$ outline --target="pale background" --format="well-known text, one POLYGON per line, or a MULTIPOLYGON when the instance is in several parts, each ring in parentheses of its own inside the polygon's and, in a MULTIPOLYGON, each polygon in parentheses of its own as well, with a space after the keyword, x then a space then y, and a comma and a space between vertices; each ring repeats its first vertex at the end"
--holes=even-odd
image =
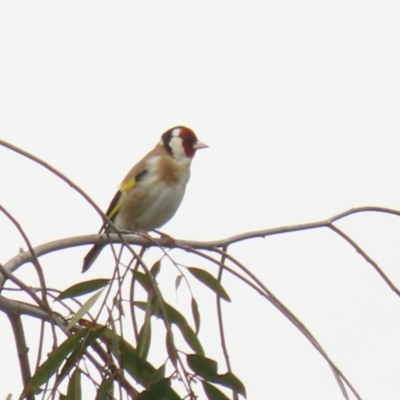
MULTIPOLYGON (((74 180, 102 207, 106 207, 127 170, 157 142, 160 134, 176 124, 189 125, 210 148, 197 154, 192 167, 192 177, 183 203, 174 219, 162 229, 176 238, 203 240, 223 238, 241 232, 324 219, 354 206, 373 205, 400 208, 399 168, 400 134, 400 4, 396 2, 165 2, 14 2, 0 2, 0 137, 46 160, 74 180)), ((398 399, 400 391, 400 300, 373 270, 347 243, 325 229, 254 240, 231 250, 306 324, 365 399, 398 399)), ((249 399, 342 399, 328 366, 292 324, 257 295, 231 279, 225 282, 233 302, 225 308, 232 367, 246 385, 249 399)), ((16 217, 35 245, 54 239, 96 232, 101 220, 77 193, 40 167, 0 147, 0 203, 16 217)), ((339 223, 379 264, 396 285, 400 286, 400 217, 364 213, 339 223)), ((50 284, 61 289, 81 280, 81 260, 87 248, 81 248, 42 259, 50 284)), ((0 399, 20 390, 19 368, 8 320, 1 315, 0 399)), ((25 245, 8 220, 0 215, 0 262, 4 263, 25 245)), ((108 275, 99 263, 87 277, 108 275)), ((26 266, 17 273, 28 283, 32 268, 26 266)), ((218 349, 220 339, 202 335, 218 349)), ((210 292, 204 292, 204 301, 214 305, 210 292)), ((214 356, 211 344, 207 355, 214 356)))

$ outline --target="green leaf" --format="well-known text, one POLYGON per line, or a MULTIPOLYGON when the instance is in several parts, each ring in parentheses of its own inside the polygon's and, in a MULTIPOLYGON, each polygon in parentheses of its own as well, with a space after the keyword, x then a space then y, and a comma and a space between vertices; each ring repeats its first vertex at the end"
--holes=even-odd
POLYGON ((220 384, 233 390, 233 391, 246 397, 246 392, 244 384, 231 372, 227 372, 226 374, 218 375, 217 379, 213 382, 220 384))
POLYGON ((79 296, 87 294, 102 288, 110 283, 110 279, 94 279, 96 280, 91 280, 79 283, 72 286, 60 293, 55 300, 60 300, 79 296))
POLYGON ((122 355, 121 360, 121 364, 126 371, 138 382, 147 387, 148 383, 156 370, 151 364, 144 360, 140 359, 137 355, 136 351, 132 348, 128 346, 124 345, 121 349, 122 355))
POLYGON ((143 325, 140 330, 138 340, 137 348, 138 356, 142 359, 146 359, 150 348, 151 336, 151 303, 150 300, 147 304, 145 317, 143 325))
POLYGON ((170 379, 162 379, 152 385, 146 390, 140 393, 136 400, 180 400, 181 398, 175 391, 171 389, 170 379))
POLYGON ((66 358, 65 362, 60 372, 58 373, 55 386, 59 386, 60 384, 70 372, 76 365, 80 360, 84 354, 85 350, 105 331, 106 327, 104 326, 98 326, 98 327, 86 329, 87 336, 78 344, 75 348, 66 358))
POLYGON ((187 357, 187 364, 193 371, 196 375, 206 380, 207 381, 220 384, 232 390, 237 393, 242 395, 246 398, 246 392, 245 388, 243 384, 232 372, 228 372, 224 374, 218 374, 218 367, 216 361, 202 356, 197 354, 188 354, 187 357))
POLYGON ((80 344, 75 347, 71 354, 66 357, 65 362, 62 368, 57 377, 57 385, 59 385, 65 378, 75 366, 78 360, 81 356, 83 352, 83 340, 80 344))
MULTIPOLYGON (((174 308, 167 303, 165 301, 164 304, 167 316, 168 321, 172 324, 173 323, 178 324, 176 325, 184 324, 186 321, 182 314, 174 308)), ((160 308, 161 307, 156 307, 156 299, 153 299, 152 304, 152 315, 158 318, 163 318, 160 308)), ((140 309, 144 311, 146 310, 147 306, 147 302, 137 301, 133 303, 136 306, 140 309)))
POLYGON ((134 277, 147 292, 152 292, 152 288, 150 278, 144 273, 135 270, 133 276, 134 274, 134 277))
MULTIPOLYGON (((201 344, 192 328, 190 326, 182 314, 170 305, 164 301, 164 305, 167 317, 169 323, 177 325, 188 345, 198 354, 205 354, 201 344)), ((152 310, 152 315, 159 318, 163 318, 163 316, 160 309, 157 306, 157 310, 153 305, 152 310)), ((134 305, 143 310, 146 310, 146 302, 141 302, 137 301, 139 302, 134 302, 134 305)), ((155 298, 153 304, 157 304, 155 298)))
POLYGON ((178 275, 176 278, 175 283, 175 290, 178 290, 179 287, 182 279, 182 275, 178 275))
POLYGON ((109 344, 111 348, 110 352, 111 351, 117 359, 119 359, 121 354, 120 349, 120 338, 116 332, 117 332, 115 324, 115 322, 111 317, 110 322, 110 329, 107 329, 106 334, 106 335, 110 340, 109 344))
POLYGON ((192 369, 195 374, 204 379, 208 381, 214 381, 218 376, 218 367, 216 361, 197 354, 187 354, 187 360, 188 366, 192 369))
POLYGON ((176 369, 178 368, 177 363, 178 358, 177 354, 177 350, 174 343, 174 340, 172 332, 168 332, 167 330, 166 337, 166 347, 169 358, 176 369))
POLYGON ((214 386, 205 381, 201 381, 205 393, 208 399, 209 400, 230 400, 224 393, 214 386))
POLYGON ((195 326, 195 331, 196 335, 198 334, 200 327, 200 315, 197 302, 194 297, 192 297, 191 304, 191 308, 194 322, 195 326))
POLYGON ((227 293, 219 281, 208 272, 204 270, 197 268, 191 267, 190 269, 188 266, 187 270, 197 279, 205 285, 223 299, 229 302, 231 301, 227 293))
POLYGON ((81 400, 82 396, 81 383, 81 373, 79 369, 80 368, 76 368, 69 381, 68 386, 66 398, 66 400, 81 400))
POLYGON ((79 330, 76 334, 72 335, 60 345, 50 354, 48 358, 37 370, 30 380, 27 385, 27 389, 34 391, 40 388, 40 386, 48 381, 57 371, 68 355, 78 346, 80 342, 87 333, 88 332, 84 330, 79 330))
POLYGON ((107 329, 101 337, 101 338, 105 343, 116 359, 120 361, 121 367, 135 379, 140 384, 147 388, 151 377, 155 374, 156 368, 148 362, 140 358, 135 348, 121 337, 111 330, 107 329), (115 341, 117 341, 119 345, 117 351, 117 355, 114 351, 117 349, 111 344, 115 341))
POLYGON ((149 383, 152 384, 153 384, 165 378, 165 363, 164 363, 157 369, 151 377, 149 383))
POLYGON ((161 263, 161 259, 154 263, 154 264, 150 270, 150 272, 153 276, 155 278, 158 274, 160 271, 161 263))
POLYGON ((185 340, 194 352, 200 355, 204 355, 204 351, 200 342, 196 334, 186 321, 185 320, 185 324, 179 325, 179 328, 185 340))
POLYGON ((66 361, 57 377, 57 384, 59 384, 69 373, 75 365, 80 359, 84 353, 85 349, 92 343, 105 331, 106 327, 104 326, 100 326, 95 328, 86 329, 87 335, 75 348, 70 355, 66 357, 66 361))
POLYGON ((113 380, 114 379, 111 378, 104 380, 103 381, 99 387, 96 394, 95 400, 110 400, 114 397, 112 397, 113 393, 113 380))
POLYGON ((86 301, 71 320, 68 325, 66 329, 68 330, 70 329, 89 311, 99 298, 101 296, 102 292, 103 291, 100 291, 96 293, 86 301))

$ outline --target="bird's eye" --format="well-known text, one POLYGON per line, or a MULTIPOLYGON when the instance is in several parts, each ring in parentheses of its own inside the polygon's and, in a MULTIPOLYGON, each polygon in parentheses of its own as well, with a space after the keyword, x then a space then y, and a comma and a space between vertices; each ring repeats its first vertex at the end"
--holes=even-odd
POLYGON ((186 128, 184 130, 183 127, 179 135, 183 141, 184 142, 190 144, 194 144, 197 140, 197 138, 195 134, 190 130, 186 128))
POLYGON ((183 141, 187 143, 195 143, 196 140, 195 139, 193 136, 188 135, 183 137, 183 141))

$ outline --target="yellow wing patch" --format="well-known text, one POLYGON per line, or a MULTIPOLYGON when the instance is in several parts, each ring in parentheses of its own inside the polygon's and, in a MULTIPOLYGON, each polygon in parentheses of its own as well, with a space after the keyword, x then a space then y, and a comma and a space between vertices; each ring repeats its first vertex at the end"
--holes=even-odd
POLYGON ((125 192, 133 188, 136 182, 136 180, 135 178, 131 178, 121 183, 120 187, 120 191, 123 192, 125 192))
POLYGON ((121 206, 121 201, 120 201, 122 192, 119 191, 116 196, 117 197, 118 195, 118 199, 116 203, 112 208, 110 206, 110 210, 107 214, 108 218, 112 220, 118 212, 121 206))
POLYGON ((114 197, 110 204, 106 214, 107 215, 109 219, 113 220, 116 215, 121 207, 121 201, 122 193, 127 191, 134 187, 136 180, 135 178, 131 178, 121 183, 119 190, 114 197))
POLYGON ((119 210, 121 206, 121 198, 122 192, 120 191, 118 191, 110 204, 106 214, 107 215, 109 219, 113 220, 113 219, 119 210))

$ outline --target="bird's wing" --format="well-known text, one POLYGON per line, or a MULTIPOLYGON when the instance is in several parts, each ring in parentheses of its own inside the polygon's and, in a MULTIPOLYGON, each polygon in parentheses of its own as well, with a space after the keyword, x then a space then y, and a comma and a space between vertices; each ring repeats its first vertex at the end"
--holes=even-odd
POLYGON ((144 178, 148 171, 147 168, 147 164, 148 160, 154 157, 159 156, 170 156, 163 146, 158 143, 153 150, 152 150, 135 165, 128 173, 122 182, 117 192, 111 202, 106 213, 107 216, 112 220, 114 219, 118 212, 121 207, 122 201, 122 194, 130 190, 136 186, 140 180, 144 178))
POLYGON ((106 214, 109 219, 113 220, 117 214, 121 206, 122 202, 122 194, 132 189, 143 176, 148 172, 145 168, 135 176, 129 177, 128 175, 125 179, 121 184, 119 189, 112 200, 107 210, 106 214))

